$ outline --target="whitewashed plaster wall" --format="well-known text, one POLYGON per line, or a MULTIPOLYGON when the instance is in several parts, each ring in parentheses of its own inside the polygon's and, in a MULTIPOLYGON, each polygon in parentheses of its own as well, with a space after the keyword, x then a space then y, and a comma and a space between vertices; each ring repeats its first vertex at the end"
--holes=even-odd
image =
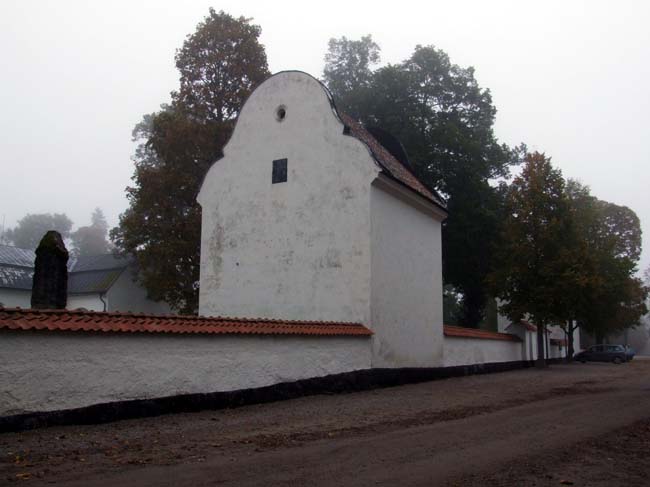
MULTIPOLYGON (((547 356, 549 358, 562 358, 566 357, 568 342, 568 338, 566 333, 560 326, 554 325, 547 326, 548 335, 548 339, 545 345, 548 349, 547 356), (567 340, 567 345, 559 345, 551 343, 551 339, 567 340)), ((574 349, 577 354, 580 349, 579 333, 574 333, 574 349)))
POLYGON ((530 331, 524 329, 524 360, 537 360, 537 337, 536 332, 530 331))
POLYGON ((317 80, 301 72, 282 72, 268 79, 253 92, 241 111, 232 137, 224 149, 224 157, 215 163, 208 172, 198 197, 202 210, 201 270, 199 310, 202 315, 345 321, 370 323, 370 184, 379 171, 366 146, 355 138, 343 134, 344 126, 332 109, 327 93, 317 80), (271 184, 273 160, 287 158, 288 182, 271 184), (286 117, 279 121, 277 115, 280 106, 285 110, 286 117))
POLYGON ((31 308, 31 291, 27 290, 0 288, 0 303, 5 307, 12 307, 31 308))
MULTIPOLYGON (((512 323, 510 319, 506 315, 502 314, 497 311, 497 331, 502 333, 506 333, 513 330, 508 330, 508 328, 512 323)), ((502 305, 502 301, 498 299, 496 301, 497 305, 497 309, 502 305)))
POLYGON ((582 350, 582 346, 581 339, 580 329, 579 327, 574 330, 573 335, 573 342, 574 352, 576 353, 581 350, 582 350))
MULTIPOLYGON (((522 325, 511 326, 511 321, 505 316, 499 313, 497 317, 498 331, 504 333, 511 333, 520 337, 525 343, 524 349, 525 353, 524 360, 537 360, 537 339, 536 332, 528 330, 522 325)), ((556 325, 549 325, 546 329, 550 332, 544 343, 545 354, 548 347, 547 358, 565 358, 567 355, 567 345, 560 346, 550 344, 550 338, 557 339, 568 340, 568 337, 561 327, 556 325)), ((573 332, 573 345, 575 353, 581 350, 580 329, 576 328, 573 332)), ((499 307, 502 304, 498 302, 499 307)))
POLYGON ((368 337, 242 336, 124 334, 55 332, 1 331, 0 336, 0 416, 23 413, 57 410, 122 400, 153 398, 180 394, 238 390, 356 370, 370 368, 370 346, 368 337))
MULTIPOLYGON (((538 355, 537 336, 537 331, 525 331, 523 336, 524 344, 524 360, 528 360, 532 361, 536 360, 538 355)), ((567 347, 555 345, 550 343, 550 336, 548 336, 544 342, 543 347, 545 356, 550 359, 566 357, 567 347)), ((579 351, 579 348, 574 344, 575 352, 579 351)), ((560 336, 556 338, 566 339, 566 336, 560 336)), ((512 328, 508 330, 512 332, 512 328)), ((576 344, 579 345, 579 340, 576 344)))
POLYGON ((442 215, 436 215, 434 208, 429 208, 423 199, 421 209, 416 208, 409 193, 400 194, 400 188, 390 181, 379 178, 373 186, 370 194, 372 235, 371 242, 372 269, 371 288, 371 325, 373 332, 373 367, 420 367, 442 366, 443 360, 441 226, 442 215))
POLYGON ((524 360, 524 344, 519 342, 500 340, 480 339, 460 337, 444 337, 444 366, 472 365, 476 364, 518 361, 524 360))
MULTIPOLYGON (((130 272, 127 268, 122 273, 104 296, 104 300, 107 304, 106 311, 130 311, 151 314, 167 314, 171 312, 169 306, 165 303, 153 301, 147 298, 145 289, 132 281, 130 272)), ((100 298, 99 293, 87 293, 83 294, 68 294, 66 308, 71 310, 81 308, 93 311, 104 311, 104 304, 100 298)), ((0 289, 0 302, 5 307, 12 307, 31 308, 31 290, 0 289)))
MULTIPOLYGON (((91 294, 82 294, 68 295, 66 309, 71 310, 82 308, 91 311, 104 311, 104 304, 101 300, 98 293, 93 293, 91 294)), ((103 300, 108 300, 105 296, 103 300)))
POLYGON ((127 268, 123 271, 107 293, 108 311, 116 311, 125 312, 130 311, 156 315, 163 314, 169 314, 171 310, 168 304, 163 302, 156 302, 148 298, 146 290, 134 281, 131 270, 127 268))

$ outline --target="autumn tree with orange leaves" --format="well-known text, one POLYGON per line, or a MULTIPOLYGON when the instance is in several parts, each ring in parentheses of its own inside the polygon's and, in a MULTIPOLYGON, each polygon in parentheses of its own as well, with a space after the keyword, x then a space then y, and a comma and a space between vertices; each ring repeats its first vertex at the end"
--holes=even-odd
POLYGON ((137 277, 152 299, 165 301, 182 314, 197 313, 200 258, 201 209, 195 199, 206 171, 222 154, 222 149, 229 138, 238 112, 252 90, 269 75, 264 47, 259 42, 261 28, 242 17, 238 18, 210 9, 209 14, 188 37, 176 54, 175 61, 180 74, 180 87, 172 95, 171 104, 163 105, 160 112, 144 116, 133 132, 133 138, 138 144, 134 158, 135 166, 133 185, 126 189, 130 207, 120 216, 119 226, 111 231, 111 237, 119 251, 136 257, 139 271, 137 277))

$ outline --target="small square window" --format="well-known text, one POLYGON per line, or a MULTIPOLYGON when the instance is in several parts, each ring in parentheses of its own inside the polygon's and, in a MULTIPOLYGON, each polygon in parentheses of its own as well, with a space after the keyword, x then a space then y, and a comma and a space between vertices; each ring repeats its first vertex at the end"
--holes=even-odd
POLYGON ((287 181, 287 159, 286 158, 273 161, 272 177, 272 184, 281 183, 287 181))

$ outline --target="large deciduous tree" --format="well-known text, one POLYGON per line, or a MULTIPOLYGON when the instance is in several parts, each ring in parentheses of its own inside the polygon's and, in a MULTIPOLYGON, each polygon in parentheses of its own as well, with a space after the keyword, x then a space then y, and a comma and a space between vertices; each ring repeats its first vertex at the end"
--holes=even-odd
POLYGON ((589 252, 594 277, 583 294, 583 307, 579 310, 578 319, 581 325, 600 342, 608 334, 612 334, 637 325, 641 317, 647 312, 646 301, 649 291, 635 275, 641 251, 641 233, 640 222, 636 214, 629 208, 593 198, 591 211, 586 217, 592 219, 592 223, 584 235, 589 252))
POLYGON ((588 299, 589 291, 595 286, 599 284, 600 277, 597 273, 589 237, 594 231, 598 224, 596 198, 591 195, 589 188, 570 178, 565 185, 565 194, 568 206, 568 224, 562 237, 563 245, 564 268, 556 283, 558 289, 556 302, 557 314, 563 317, 559 324, 565 332, 567 337, 567 359, 571 361, 574 351, 573 334, 580 324, 579 319, 584 309, 588 307, 588 299))
POLYGON ((324 81, 339 104, 353 116, 359 117, 371 88, 373 80, 373 74, 372 67, 380 62, 380 48, 372 39, 372 35, 367 35, 358 40, 348 39, 344 36, 339 39, 333 38, 329 40, 327 52, 325 56, 325 65, 323 73, 324 81))
POLYGON ((521 175, 515 178, 508 189, 505 202, 506 214, 498 257, 498 265, 489 277, 497 296, 502 300, 501 310, 513 321, 518 321, 525 316, 537 326, 537 366, 545 367, 544 352, 545 331, 548 324, 562 321, 565 317, 565 311, 559 303, 563 299, 561 281, 571 259, 569 248, 564 237, 570 229, 571 222, 569 204, 565 191, 565 183, 559 170, 552 167, 550 159, 538 152, 527 155, 521 175))
POLYGON ((492 130, 496 112, 489 90, 481 88, 474 76, 474 68, 463 68, 452 63, 446 53, 432 46, 417 46, 410 58, 398 64, 384 66, 373 71, 372 66, 379 58, 379 49, 369 35, 357 42, 345 38, 330 40, 323 77, 340 108, 358 118, 367 126, 378 126, 396 136, 405 147, 413 171, 424 183, 441 191, 448 199, 449 216, 443 226, 443 271, 445 283, 453 285, 463 296, 458 320, 465 326, 477 326, 483 318, 488 295, 485 279, 492 266, 494 248, 499 238, 503 192, 490 184, 490 180, 507 177, 511 166, 521 160, 524 148, 511 149, 497 141, 492 130))
POLYGON ((513 321, 526 316, 538 326, 538 364, 543 360, 543 335, 545 326, 552 323, 562 325, 569 339, 568 356, 570 360, 573 350, 573 332, 578 325, 601 340, 606 334, 615 333, 637 324, 641 316, 647 312, 645 303, 648 291, 634 275, 641 248, 641 233, 639 220, 631 209, 596 199, 586 187, 575 181, 564 182, 559 171, 552 167, 549 160, 542 154, 536 153, 527 155, 524 170, 508 189, 505 208, 507 214, 497 268, 490 274, 490 282, 504 303, 501 308, 513 321))
POLYGON ((43 237, 48 231, 53 230, 59 232, 64 240, 69 238, 73 222, 64 214, 55 213, 55 214, 46 213, 44 214, 28 214, 17 222, 16 228, 8 229, 5 233, 5 239, 18 247, 29 249, 35 249, 43 237))
POLYGON ((91 224, 79 228, 71 234, 72 246, 72 252, 76 255, 100 255, 110 252, 110 244, 107 239, 108 231, 108 225, 105 216, 100 208, 95 208, 91 216, 91 224))
POLYGON ((180 75, 180 88, 172 94, 171 104, 163 106, 160 112, 144 116, 133 132, 133 138, 138 144, 134 158, 136 168, 132 185, 126 189, 130 207, 121 215, 119 226, 111 231, 111 236, 119 250, 136 256, 139 267, 138 277, 153 299, 164 300, 181 313, 196 313, 198 306, 201 210, 195 199, 202 180, 209 166, 222 155, 222 150, 232 131, 235 118, 252 89, 269 75, 265 51, 259 40, 261 28, 242 17, 238 18, 210 9, 209 14, 178 50, 175 59, 180 75))
POLYGON ((591 195, 588 188, 575 181, 569 180, 566 186, 566 192, 570 207, 571 219, 571 230, 565 234, 564 240, 570 256, 561 280, 557 283, 561 290, 557 305, 562 308, 566 318, 564 326, 569 337, 569 358, 572 351, 572 332, 578 324, 596 336, 599 341, 607 334, 616 332, 636 324, 645 310, 644 302, 647 291, 634 275, 641 250, 641 232, 639 219, 630 208, 599 200, 591 195))

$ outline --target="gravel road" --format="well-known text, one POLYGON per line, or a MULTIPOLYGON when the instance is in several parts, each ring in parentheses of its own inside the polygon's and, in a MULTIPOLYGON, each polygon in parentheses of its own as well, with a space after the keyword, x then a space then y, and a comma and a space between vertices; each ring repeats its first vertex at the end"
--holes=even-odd
POLYGON ((0 484, 87 486, 262 486, 284 485, 299 486, 417 486, 562 486, 650 486, 650 361, 637 360, 627 364, 587 364, 555 365, 546 370, 527 369, 496 374, 458 378, 343 395, 324 395, 236 409, 164 416, 99 425, 58 427, 0 435, 0 484))

